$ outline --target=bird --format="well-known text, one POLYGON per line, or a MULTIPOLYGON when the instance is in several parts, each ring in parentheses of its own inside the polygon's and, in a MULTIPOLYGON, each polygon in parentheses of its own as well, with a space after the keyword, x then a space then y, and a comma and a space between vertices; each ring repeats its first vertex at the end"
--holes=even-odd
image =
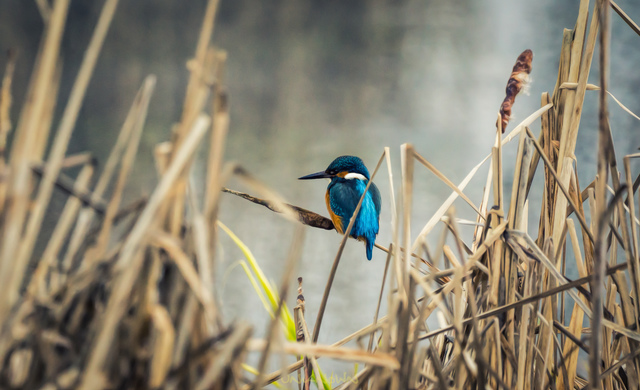
MULTIPOLYGON (((325 197, 327 208, 337 233, 343 234, 348 227, 357 205, 370 179, 369 171, 359 157, 346 155, 338 157, 323 171, 300 177, 299 180, 305 180, 326 178, 330 180, 325 197)), ((371 260, 375 240, 379 230, 379 217, 381 209, 381 198, 380 193, 373 181, 368 189, 349 236, 365 242, 367 259, 371 260)))

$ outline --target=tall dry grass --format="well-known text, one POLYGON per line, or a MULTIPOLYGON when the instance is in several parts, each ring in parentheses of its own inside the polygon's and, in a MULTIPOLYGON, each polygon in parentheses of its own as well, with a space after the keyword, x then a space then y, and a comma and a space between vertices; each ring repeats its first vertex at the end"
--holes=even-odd
MULTIPOLYGON (((388 195, 394 236, 386 251, 388 259, 372 324, 327 346, 316 344, 350 225, 338 249, 323 296, 310 298, 320 303, 315 325, 306 324, 301 284, 295 313, 298 341, 283 341, 278 326, 294 280, 305 225, 331 229, 331 220, 287 203, 237 165, 224 163, 224 145, 230 122, 224 82, 225 52, 212 46, 211 41, 218 1, 209 1, 193 60, 182 113, 170 140, 157 146, 154 154, 160 179, 149 198, 122 206, 122 195, 135 159, 155 81, 153 75, 144 79, 103 170, 96 179, 93 159, 87 154, 67 155, 67 147, 95 64, 118 1, 106 0, 59 124, 52 121, 60 75, 60 47, 69 0, 57 0, 51 4, 38 2, 46 27, 25 102, 15 130, 9 117, 14 59, 8 62, 0 95, 0 241, 0 281, 4 290, 0 298, 0 387, 46 389, 154 388, 239 389, 260 388, 299 372, 302 387, 311 387, 311 377, 319 378, 323 357, 365 364, 363 368, 343 382, 330 384, 341 388, 414 388, 573 389, 578 388, 639 389, 640 349, 640 266, 636 193, 640 180, 631 163, 639 154, 616 156, 608 120, 609 9, 614 9, 636 33, 640 28, 612 1, 597 1, 589 18, 589 0, 581 0, 575 29, 564 31, 556 87, 541 97, 541 108, 504 135, 500 116, 493 149, 457 186, 408 143, 401 148, 401 189, 388 195), (218 203, 224 190, 278 211, 297 226, 264 340, 251 338, 252 328, 245 322, 226 323, 221 316, 215 283, 218 203), (597 176, 582 187, 576 173, 580 163, 575 156, 585 93, 599 89, 600 104, 597 176), (416 235, 410 231, 412 212, 414 174, 424 166, 454 191, 416 235), (204 197, 198 200, 187 179, 196 148, 204 143, 208 150, 204 197), (52 232, 40 231, 53 191, 64 193, 68 199, 52 232), (473 235, 463 236, 452 205, 459 197, 477 213, 473 235), (463 190, 487 161, 490 165, 482 198, 473 202, 463 190), (503 147, 515 140, 518 146, 511 189, 504 187, 503 147), (244 180, 260 198, 223 188, 232 175, 244 180), (296 362, 277 371, 267 373, 268 361, 276 354, 292 355, 296 362), (600 87, 587 84, 596 44, 599 49, 600 87), (446 233, 436 247, 427 252, 427 238, 441 223, 446 233), (248 351, 257 351, 260 357, 255 371, 244 365, 248 351), (33 258, 34 243, 44 237, 47 245, 41 257, 33 258), (542 198, 541 210, 529 210, 531 197, 542 198), (566 268, 575 268, 581 276, 573 281, 566 277, 566 268), (72 180, 63 170, 80 166, 80 173, 72 180), (431 330, 427 321, 435 315, 441 326, 431 330), (528 225, 539 217, 537 233, 529 233, 528 225), (532 186, 535 175, 543 175, 543 186, 532 186), (386 316, 379 312, 383 298, 388 302, 386 316), (530 127, 540 118, 539 133, 530 127), (16 132, 7 148, 7 135, 16 132), (355 339, 357 348, 344 346, 355 339)), ((389 148, 385 148, 372 176, 385 164, 389 182, 394 183, 389 148)))

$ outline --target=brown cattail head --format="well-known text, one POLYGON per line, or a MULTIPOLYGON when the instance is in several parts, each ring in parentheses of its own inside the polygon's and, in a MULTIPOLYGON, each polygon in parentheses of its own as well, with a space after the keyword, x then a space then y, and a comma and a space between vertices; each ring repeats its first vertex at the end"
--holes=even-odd
MULTIPOLYGON (((531 50, 527 49, 520 54, 514 66, 506 87, 506 96, 500 108, 500 115, 503 134, 510 119, 512 107, 515 101, 515 97, 524 89, 526 91, 530 82, 530 77, 529 77, 532 67, 533 52, 531 50)), ((496 122, 496 126, 500 125, 496 122)))

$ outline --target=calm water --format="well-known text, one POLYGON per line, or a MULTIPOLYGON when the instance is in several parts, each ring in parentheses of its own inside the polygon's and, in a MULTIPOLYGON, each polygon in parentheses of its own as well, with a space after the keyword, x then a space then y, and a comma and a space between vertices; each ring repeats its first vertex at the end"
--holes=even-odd
MULTIPOLYGON (((491 150, 496 116, 510 71, 519 53, 528 48, 534 51, 531 94, 517 97, 511 128, 539 107, 541 93, 554 88, 563 28, 573 28, 579 1, 434 1, 278 2, 222 1, 213 41, 229 53, 227 81, 232 107, 232 119, 226 154, 228 160, 236 160, 292 203, 327 215, 324 203, 325 182, 298 182, 297 177, 324 169, 338 154, 360 155, 372 171, 385 146, 390 146, 397 187, 399 175, 399 145, 408 142, 457 184, 491 150)), ((85 103, 69 152, 91 150, 103 162, 143 76, 156 73, 158 83, 140 153, 140 162, 133 176, 127 199, 150 193, 156 180, 150 153, 155 143, 167 139, 171 123, 178 120, 187 79, 184 64, 193 53, 205 2, 191 1, 188 7, 167 1, 122 1, 85 103)), ((372 322, 384 266, 385 255, 378 251, 368 263, 361 243, 349 242, 338 270, 319 340, 329 344, 372 322)), ((278 284, 292 235, 292 226, 267 209, 224 195, 220 218, 252 249, 269 278, 278 284)), ((269 318, 237 263, 243 256, 225 235, 217 259, 217 279, 226 321, 244 317, 256 325, 258 337, 269 318)), ((21 102, 42 27, 34 2, 0 1, 0 50, 18 46, 22 60, 16 76, 16 102, 21 102)), ((637 114, 640 110, 639 38, 614 13, 610 91, 637 114)), ((297 274, 303 277, 308 321, 313 324, 326 279, 341 237, 337 233, 307 228, 303 254, 297 274)), ((65 66, 61 95, 66 98, 98 12, 97 6, 76 2, 72 7, 64 44, 65 66)), ((415 236, 449 194, 449 189, 424 168, 417 167, 412 231, 415 236)), ((597 94, 588 92, 576 154, 583 185, 595 174, 597 94)), ((639 123, 610 102, 611 120, 618 156, 634 152, 640 145, 639 123)), ((389 179, 384 168, 375 179, 384 199, 378 242, 387 246, 391 238, 389 206, 389 179)), ((465 191, 478 205, 486 175, 486 166, 465 191)), ((635 20, 640 21, 640 3, 634 0, 618 0, 618 4, 635 20)), ((505 149, 506 178, 511 177, 516 143, 505 149)), ((340 375, 351 367, 321 361, 322 369, 340 375)), ((474 215, 464 203, 456 203, 458 214, 469 219, 474 215)), ((246 191, 241 183, 233 181, 228 187, 246 191)), ((598 75, 594 65, 590 81, 597 85, 598 75)), ((510 192, 510 181, 506 181, 505 194, 510 192)), ((531 129, 539 132, 539 121, 531 129)), ((532 201, 531 211, 540 209, 532 201)))

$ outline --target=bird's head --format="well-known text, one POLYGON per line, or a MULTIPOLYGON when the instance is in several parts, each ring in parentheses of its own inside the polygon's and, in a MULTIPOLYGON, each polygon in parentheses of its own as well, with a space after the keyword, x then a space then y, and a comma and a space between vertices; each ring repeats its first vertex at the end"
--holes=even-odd
POLYGON ((369 180, 370 178, 369 172, 361 159, 354 156, 340 156, 333 161, 327 168, 326 170, 301 177, 298 179, 303 180, 325 178, 333 180, 335 178, 369 180))

